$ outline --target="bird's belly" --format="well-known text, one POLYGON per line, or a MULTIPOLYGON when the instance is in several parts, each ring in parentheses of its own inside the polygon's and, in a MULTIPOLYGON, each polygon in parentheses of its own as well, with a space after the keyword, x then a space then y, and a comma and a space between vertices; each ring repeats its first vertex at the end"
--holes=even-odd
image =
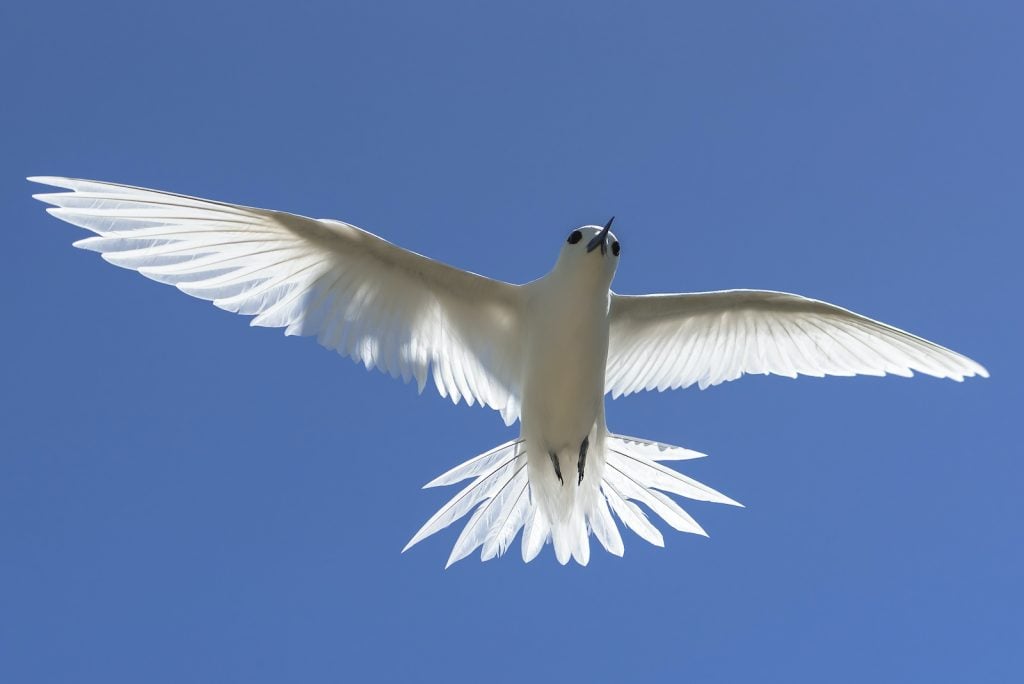
POLYGON ((595 421, 602 396, 602 388, 583 373, 572 372, 578 369, 560 368, 556 371, 544 374, 530 385, 532 390, 525 393, 523 405, 523 426, 534 434, 542 436, 549 449, 555 451, 571 446, 578 447, 579 443, 589 432, 595 421))
POLYGON ((555 332, 531 341, 523 386, 522 421, 524 431, 543 441, 548 450, 578 449, 581 441, 588 435, 596 420, 604 394, 605 368, 607 357, 607 328, 601 329, 598 321, 579 321, 577 325, 565 325, 564 319, 561 326, 551 326, 546 328, 555 332))

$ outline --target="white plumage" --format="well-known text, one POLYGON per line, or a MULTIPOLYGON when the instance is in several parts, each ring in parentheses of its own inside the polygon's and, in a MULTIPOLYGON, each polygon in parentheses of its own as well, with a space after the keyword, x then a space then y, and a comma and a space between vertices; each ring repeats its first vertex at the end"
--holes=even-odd
POLYGON ((512 285, 460 270, 403 249, 351 225, 116 184, 56 177, 36 177, 29 180, 66 190, 34 196, 51 205, 50 214, 95 233, 75 244, 121 266, 237 313, 253 316, 252 325, 284 328, 286 334, 315 336, 323 346, 424 389, 429 378, 442 396, 495 408, 509 425, 520 419, 520 436, 454 468, 427 484, 428 488, 472 480, 421 527, 405 549, 470 514, 448 560, 449 565, 480 548, 483 561, 503 554, 522 530, 522 559, 530 562, 550 540, 560 562, 588 563, 590 534, 611 553, 621 556, 625 547, 613 515, 648 542, 661 546, 665 540, 638 503, 676 530, 707 536, 701 526, 668 495, 738 506, 733 500, 663 464, 704 456, 686 449, 607 432, 602 395, 617 397, 644 390, 714 385, 751 373, 786 375, 912 375, 913 371, 956 380, 988 373, 980 364, 929 341, 830 304, 792 294, 750 290, 626 297, 610 292, 620 248, 609 227, 586 226, 570 233, 551 274, 526 285, 512 285))
POLYGON ((35 177, 33 181, 72 191, 34 195, 53 206, 48 213, 97 234, 74 243, 78 247, 100 253, 110 263, 133 270, 232 312, 254 316, 251 325, 284 328, 287 335, 315 336, 321 345, 407 382, 414 378, 422 391, 429 373, 441 395, 473 405, 475 401, 500 411, 510 425, 518 416, 518 346, 516 342, 516 287, 450 267, 404 249, 348 224, 211 201, 128 186, 64 178, 35 177))
POLYGON ((750 374, 837 376, 896 374, 909 377, 913 371, 958 381, 973 375, 988 376, 982 365, 922 338, 824 302, 781 292, 746 290, 639 296, 613 295, 607 388, 614 398, 643 390, 681 388, 697 383, 701 389, 750 374))

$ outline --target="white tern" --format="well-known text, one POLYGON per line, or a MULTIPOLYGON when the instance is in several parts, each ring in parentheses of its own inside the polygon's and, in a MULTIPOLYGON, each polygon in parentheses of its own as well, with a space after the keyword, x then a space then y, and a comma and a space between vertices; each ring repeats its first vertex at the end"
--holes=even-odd
POLYGON ((825 302, 780 292, 751 290, 624 296, 609 289, 623 250, 610 225, 589 225, 570 231, 549 274, 524 285, 512 285, 454 268, 401 248, 352 225, 117 184, 59 177, 33 177, 28 180, 66 190, 35 195, 55 217, 96 233, 74 245, 101 253, 103 258, 233 312, 254 316, 251 325, 285 328, 285 334, 313 336, 327 348, 423 388, 431 380, 441 395, 498 410, 508 426, 520 420, 519 436, 446 472, 427 487, 472 480, 416 533, 405 549, 472 512, 449 557, 449 565, 480 547, 483 561, 503 554, 522 529, 522 559, 530 562, 550 540, 559 563, 588 563, 591 532, 610 553, 622 556, 624 544, 612 514, 649 543, 663 545, 662 535, 637 504, 642 504, 676 530, 704 535, 704 530, 667 494, 734 505, 738 502, 662 464, 704 456, 692 450, 607 432, 604 397, 698 385, 701 389, 750 374, 805 375, 912 375, 912 371, 955 380, 989 373, 975 361, 924 339, 825 302))

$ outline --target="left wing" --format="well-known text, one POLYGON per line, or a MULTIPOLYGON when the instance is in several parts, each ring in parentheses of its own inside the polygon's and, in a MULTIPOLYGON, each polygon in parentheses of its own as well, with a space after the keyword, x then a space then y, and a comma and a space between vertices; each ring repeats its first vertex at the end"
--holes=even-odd
POLYGON ((701 389, 738 378, 745 373, 795 376, 910 374, 914 371, 958 381, 974 375, 989 377, 985 368, 971 359, 922 338, 826 302, 781 292, 750 290, 731 290, 715 292, 632 296, 612 294, 610 308, 610 338, 605 390, 616 397, 644 390, 666 390, 698 384, 701 389))
POLYGON ((324 220, 118 184, 58 177, 36 177, 29 180, 67 190, 34 196, 53 206, 48 213, 96 233, 74 245, 101 253, 104 259, 236 313, 255 316, 251 325, 284 328, 287 335, 313 335, 325 347, 406 381, 415 378, 421 392, 430 374, 441 396, 494 407, 510 425, 519 415, 520 352, 517 345, 522 295, 518 287, 455 268, 402 248, 345 222, 324 220))

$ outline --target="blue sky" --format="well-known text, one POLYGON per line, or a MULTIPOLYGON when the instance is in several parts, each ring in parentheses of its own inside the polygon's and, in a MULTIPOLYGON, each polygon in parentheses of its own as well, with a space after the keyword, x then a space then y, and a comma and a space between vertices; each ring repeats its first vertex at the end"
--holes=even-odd
POLYGON ((1021 10, 1017 3, 536 3, 516 9, 494 3, 199 3, 17 3, 0 8, 3 236, 0 285, 6 294, 0 415, 0 682, 329 682, 367 680, 536 681, 1012 681, 1022 676, 1022 507, 1020 317, 1024 164, 1021 10), (24 177, 35 173, 93 177, 350 221, 435 259, 521 283, 547 272, 568 229, 614 215, 624 254, 614 287, 624 293, 754 287, 793 291, 837 303, 936 340, 988 365, 988 381, 748 378, 707 390, 638 396, 608 403, 609 427, 710 453, 684 470, 745 503, 746 509, 689 503, 711 539, 670 533, 659 550, 629 533, 623 559, 596 552, 588 568, 558 566, 549 550, 527 567, 514 555, 482 565, 473 557, 443 572, 454 528, 400 556, 401 547, 450 492, 418 488, 448 467, 511 437, 496 414, 451 403, 359 368, 307 340, 287 339, 69 247, 83 232, 44 215, 24 177))

